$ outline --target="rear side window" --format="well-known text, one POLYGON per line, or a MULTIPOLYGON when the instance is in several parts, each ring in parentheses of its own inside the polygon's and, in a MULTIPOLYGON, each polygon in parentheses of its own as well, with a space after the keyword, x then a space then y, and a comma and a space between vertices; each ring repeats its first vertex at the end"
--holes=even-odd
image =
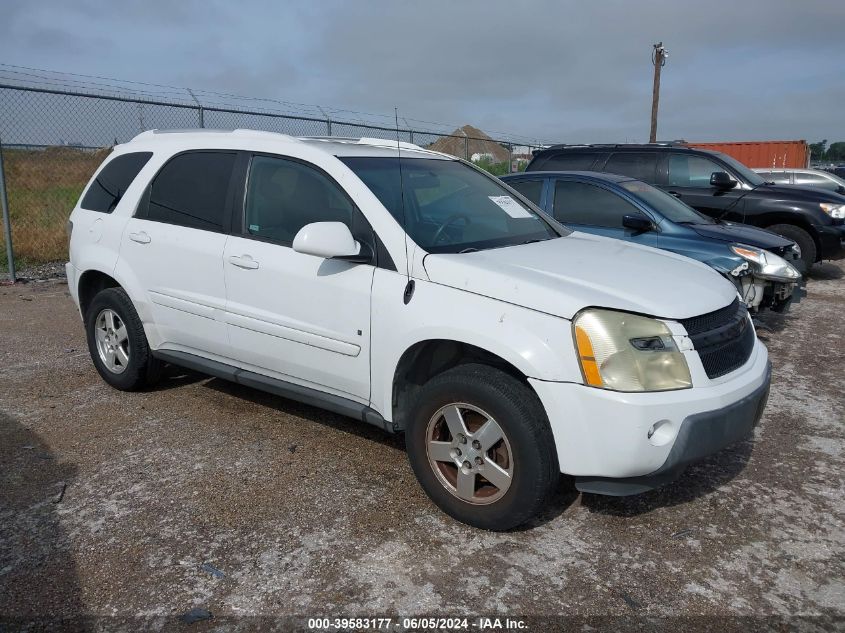
POLYGON ((223 231, 227 195, 236 154, 220 152, 190 152, 173 157, 154 178, 149 190, 146 219, 194 228, 215 231, 223 231))
POLYGON ((654 183, 656 178, 657 154, 652 152, 626 152, 624 153, 616 153, 611 156, 604 167, 605 172, 627 176, 650 183, 654 183))
POLYGON ((605 189, 593 185, 577 182, 560 180, 555 183, 554 212, 554 218, 565 224, 579 224, 611 228, 623 228, 623 219, 625 215, 641 213, 636 207, 618 195, 605 189))
POLYGON ((594 164, 601 155, 597 153, 579 152, 573 152, 554 155, 542 162, 538 162, 536 166, 532 165, 532 170, 569 171, 587 171, 591 170, 594 164))
POLYGON ((542 192, 543 184, 543 180, 521 180, 516 182, 508 182, 507 184, 520 193, 536 205, 539 206, 542 192))
POLYGON ((123 195, 140 171, 146 164, 152 156, 152 152, 134 152, 120 155, 114 158, 103 168, 91 184, 80 205, 83 209, 105 213, 111 213, 117 205, 123 195))

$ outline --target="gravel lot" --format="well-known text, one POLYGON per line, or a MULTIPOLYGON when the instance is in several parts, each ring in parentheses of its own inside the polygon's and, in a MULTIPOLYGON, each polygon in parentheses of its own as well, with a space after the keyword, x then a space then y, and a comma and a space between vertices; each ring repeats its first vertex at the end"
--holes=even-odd
MULTIPOLYGON (((815 631, 845 627, 845 339, 845 263, 818 265, 802 296, 786 315, 766 315, 758 332, 768 345, 774 365, 774 382, 767 411, 753 439, 693 468, 671 487, 637 497, 618 499, 576 494, 564 480, 556 500, 539 522, 506 534, 485 533, 459 524, 439 512, 420 491, 407 463, 402 439, 333 414, 200 375, 173 372, 157 390, 133 395, 112 390, 99 379, 88 357, 81 324, 61 279, 0 288, 0 631, 20 625, 14 618, 90 617, 74 627, 135 629, 294 626, 277 616, 366 615, 614 616, 633 626, 648 616, 675 628, 677 616, 745 616, 719 625, 739 629, 796 626, 815 631), (215 618, 189 625, 179 618, 192 609, 208 610, 215 618)), ((690 618, 684 630, 709 621, 690 618)), ((550 630, 548 622, 534 624, 530 630, 550 630)))

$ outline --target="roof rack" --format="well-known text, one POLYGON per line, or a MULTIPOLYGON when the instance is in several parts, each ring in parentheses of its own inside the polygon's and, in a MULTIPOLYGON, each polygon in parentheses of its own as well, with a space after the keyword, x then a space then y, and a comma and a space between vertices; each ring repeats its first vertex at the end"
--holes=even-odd
POLYGON ((424 149, 418 145, 411 143, 389 139, 385 139, 366 137, 347 137, 325 136, 303 136, 298 138, 305 141, 313 140, 338 143, 366 145, 379 147, 394 148, 398 145, 401 149, 418 150, 424 149))
POLYGON ((182 129, 151 129, 140 133, 132 138, 130 142, 141 139, 150 138, 161 135, 192 134, 204 135, 221 134, 225 134, 244 137, 259 137, 282 138, 294 141, 295 137, 279 133, 266 131, 243 128, 232 129, 214 128, 184 128, 182 129))
POLYGON ((661 141, 653 143, 608 143, 586 144, 557 144, 549 146, 547 149, 578 148, 641 148, 682 146, 685 147, 689 144, 684 140, 674 140, 672 141, 661 141))

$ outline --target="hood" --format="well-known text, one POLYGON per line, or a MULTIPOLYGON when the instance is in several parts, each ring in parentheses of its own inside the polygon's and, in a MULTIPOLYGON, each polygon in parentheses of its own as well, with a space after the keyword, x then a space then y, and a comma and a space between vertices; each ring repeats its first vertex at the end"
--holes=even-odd
POLYGON ((423 261, 430 281, 569 319, 585 307, 605 307, 671 319, 681 319, 712 312, 729 304, 737 295, 734 285, 704 264, 664 251, 576 231, 564 237, 536 243, 462 254, 428 254, 423 261))
POLYGON ((755 191, 777 195, 787 200, 794 200, 814 202, 825 202, 835 204, 845 204, 845 196, 831 191, 820 188, 792 185, 773 185, 764 185, 755 191))
POLYGON ((740 243, 768 250, 779 250, 793 245, 792 241, 766 230, 747 225, 728 222, 716 224, 704 224, 686 225, 703 237, 729 242, 740 243))

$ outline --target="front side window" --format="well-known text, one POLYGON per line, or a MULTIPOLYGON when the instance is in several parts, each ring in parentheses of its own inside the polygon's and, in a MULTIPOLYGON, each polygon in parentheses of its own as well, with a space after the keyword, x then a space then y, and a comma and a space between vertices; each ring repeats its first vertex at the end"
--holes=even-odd
POLYGON ((103 168, 94 180, 85 195, 80 205, 83 209, 105 213, 111 213, 117 205, 123 195, 138 174, 152 156, 152 152, 132 152, 115 157, 103 168))
POLYGON ((162 168, 151 184, 146 214, 146 219, 193 228, 215 231, 223 231, 227 195, 236 153, 201 151, 177 155, 162 168))
POLYGON ((688 154, 670 154, 668 165, 669 169, 668 178, 669 186, 700 188, 710 188, 711 175, 715 172, 724 172, 725 170, 721 165, 701 156, 688 154))
POLYGON ((681 224, 714 224, 716 221, 698 212, 674 196, 641 181, 631 180, 620 183, 620 186, 640 200, 647 206, 662 215, 670 221, 681 224))
POLYGON ((560 180, 555 183, 554 216, 560 222, 622 229, 624 215, 641 213, 636 207, 615 193, 597 186, 579 182, 560 180))
POLYGON ((795 184, 799 185, 815 187, 827 189, 831 191, 837 191, 840 185, 832 179, 819 174, 803 173, 795 173, 795 184))
POLYGON ((656 176, 657 154, 653 152, 620 152, 612 155, 608 160, 603 171, 610 173, 627 176, 648 182, 655 182, 656 176))
POLYGON ((302 227, 309 223, 332 221, 342 222, 352 229, 354 210, 352 203, 337 185, 319 170, 297 161, 278 157, 254 156, 251 162, 247 186, 244 227, 244 233, 283 244, 289 245, 302 227))
POLYGON ((514 182, 509 180, 508 184, 510 186, 536 205, 540 206, 543 184, 543 180, 519 180, 514 182))
POLYGON ((499 181, 460 161, 424 158, 402 158, 401 163, 395 157, 340 157, 342 161, 359 177, 403 227, 414 242, 431 253, 453 253, 514 245, 559 237, 560 233, 538 213, 514 197, 499 181))

